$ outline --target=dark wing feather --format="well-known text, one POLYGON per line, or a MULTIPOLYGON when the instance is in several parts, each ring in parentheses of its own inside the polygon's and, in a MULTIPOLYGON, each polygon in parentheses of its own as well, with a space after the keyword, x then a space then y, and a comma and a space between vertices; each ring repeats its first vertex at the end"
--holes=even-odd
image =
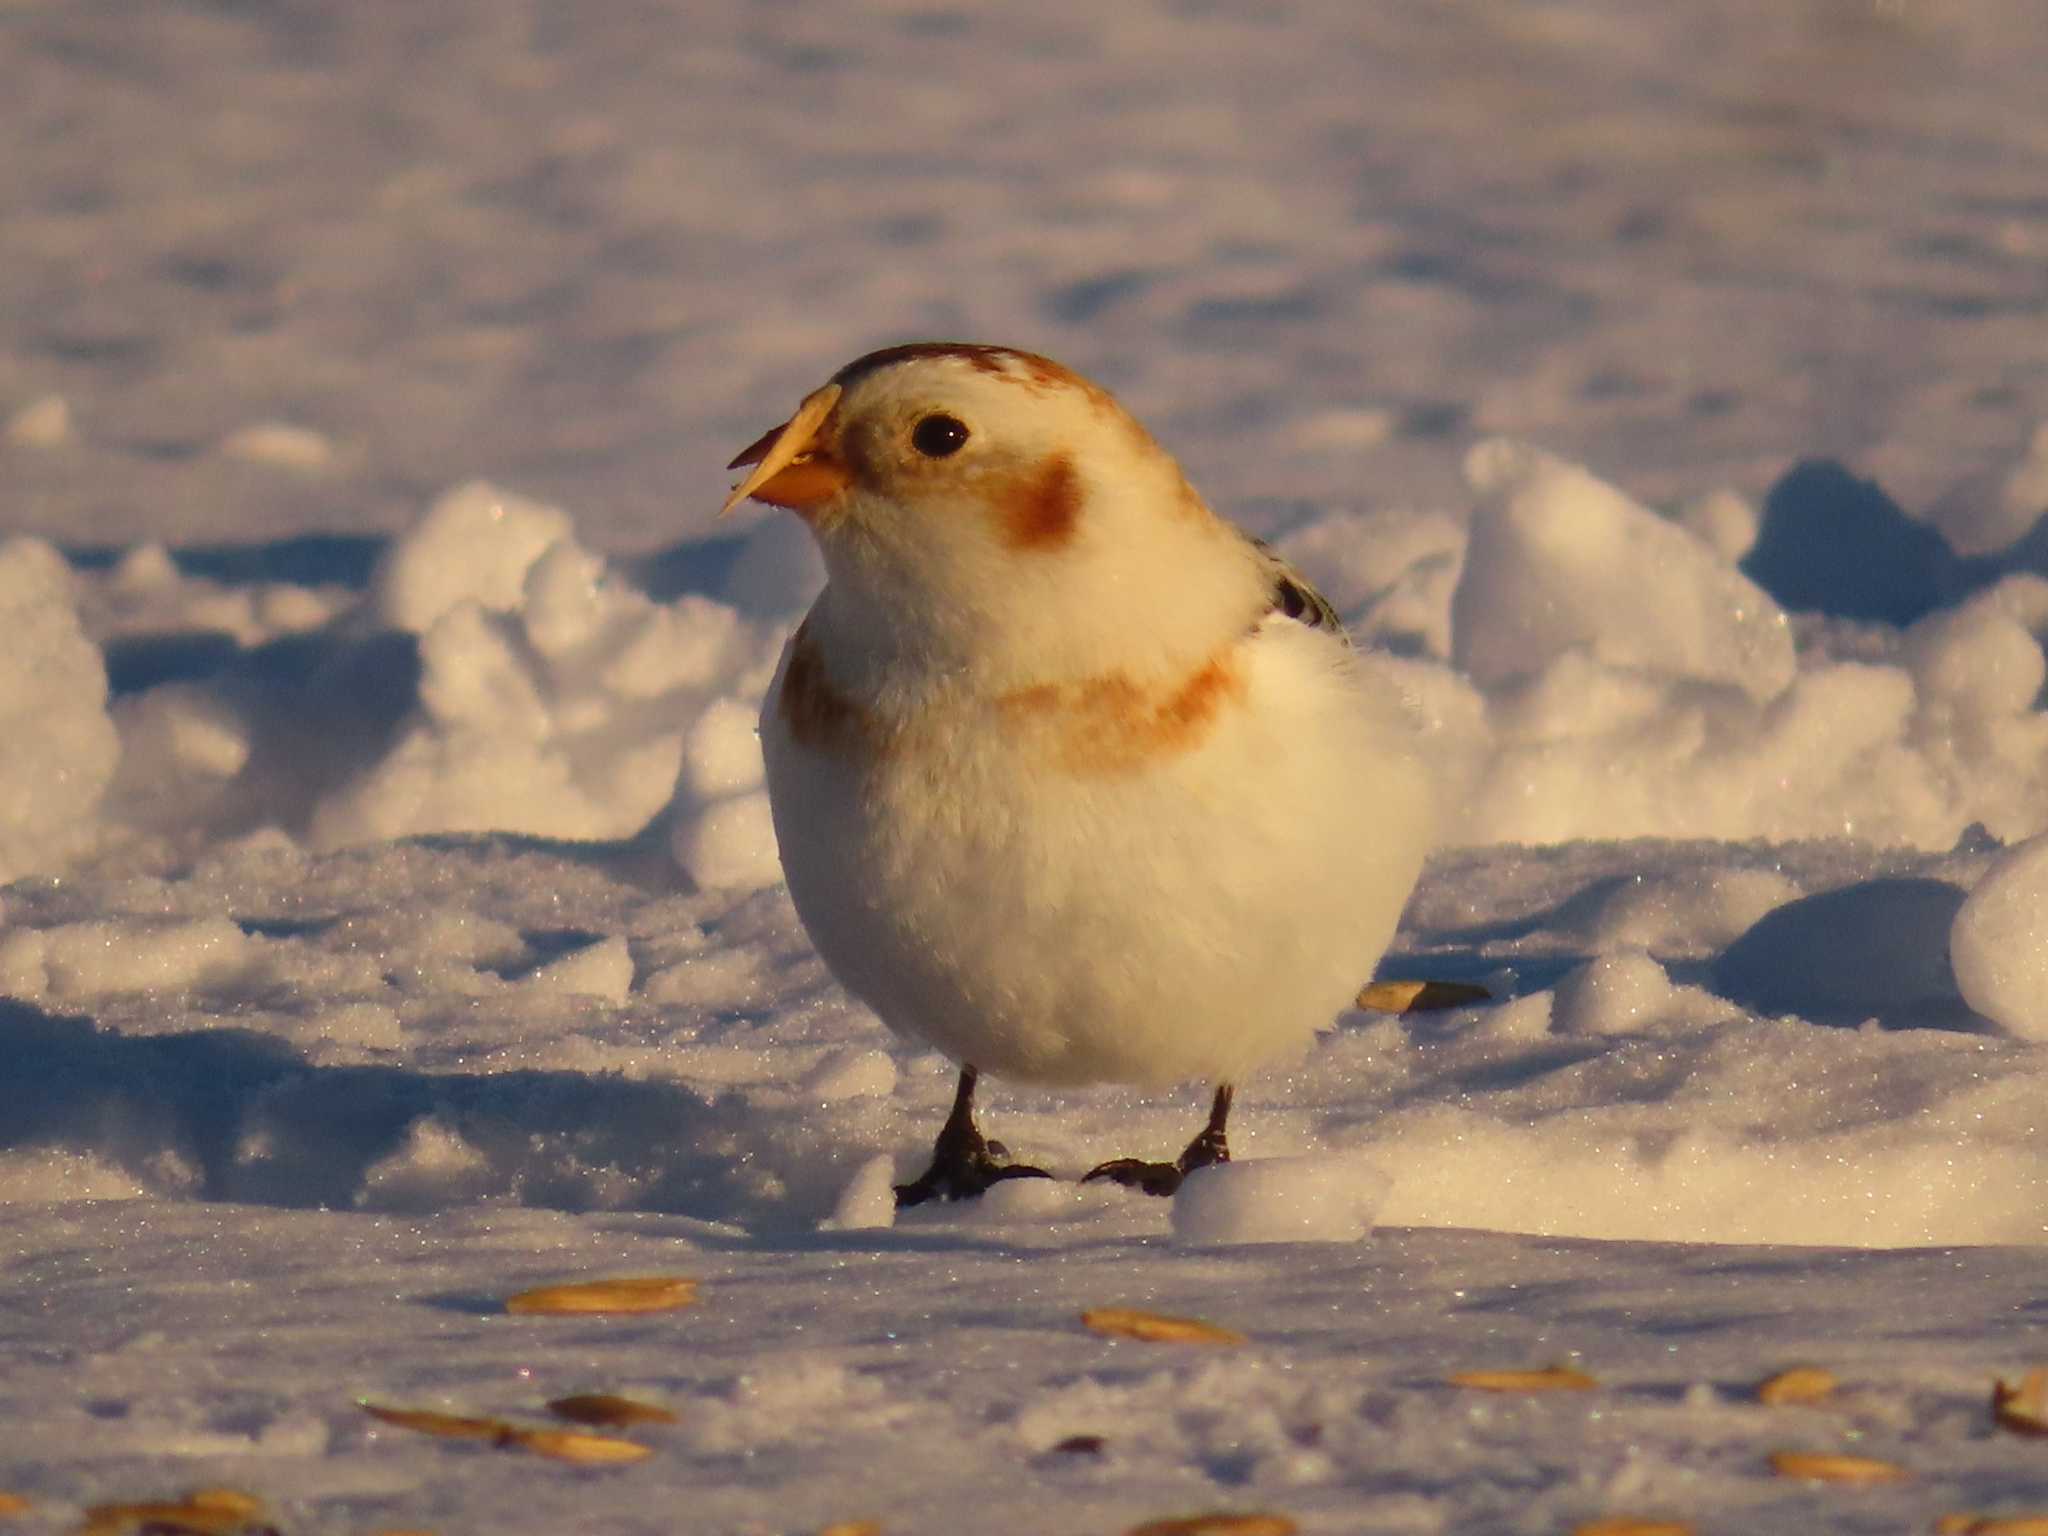
POLYGON ((1349 636, 1335 608, 1297 571, 1282 556, 1263 540, 1251 538, 1267 574, 1271 598, 1269 613, 1276 613, 1312 628, 1324 629, 1349 643, 1349 636))

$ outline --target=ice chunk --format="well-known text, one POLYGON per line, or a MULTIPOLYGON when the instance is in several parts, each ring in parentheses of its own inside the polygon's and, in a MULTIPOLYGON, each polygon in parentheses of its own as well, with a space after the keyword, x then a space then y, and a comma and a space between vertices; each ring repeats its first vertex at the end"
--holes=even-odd
POLYGON ((1391 1182, 1381 1171, 1351 1154, 1321 1154, 1218 1164, 1190 1173, 1174 1197, 1171 1216, 1175 1242, 1196 1246, 1304 1242, 1356 1242, 1368 1234, 1391 1182))
POLYGON ((1947 941, 1956 981, 1969 1007, 2021 1037, 2048 1040, 2048 836, 2039 836, 2002 855, 1958 909, 1947 941))
POLYGON ((1791 682, 1795 669, 1793 638, 1785 615, 1767 595, 1691 532, 1657 516, 1585 470, 1527 445, 1498 439, 1478 444, 1467 458, 1466 475, 1481 497, 1452 605, 1453 660, 1484 687, 1536 673, 1570 651, 1582 648, 1606 665, 1736 685, 1758 701, 1775 697, 1791 682))

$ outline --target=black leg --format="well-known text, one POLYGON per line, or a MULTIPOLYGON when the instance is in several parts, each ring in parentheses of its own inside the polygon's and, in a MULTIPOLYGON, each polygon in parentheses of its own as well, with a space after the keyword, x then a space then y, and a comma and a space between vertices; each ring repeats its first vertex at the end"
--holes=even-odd
POLYGON ((1105 1179, 1155 1195, 1169 1196, 1176 1192, 1186 1175, 1196 1169, 1229 1161, 1226 1124, 1233 1097, 1232 1085, 1225 1083, 1217 1086, 1208 1122, 1174 1163, 1151 1162, 1134 1158, 1118 1158, 1099 1165, 1084 1176, 1083 1182, 1105 1179))
POLYGON ((934 1198, 953 1200, 980 1195, 998 1181, 1021 1177, 1050 1178, 1048 1171, 1032 1166, 1005 1163, 1007 1151, 1001 1143, 985 1140, 973 1122, 973 1096, 979 1072, 970 1064, 961 1071, 953 1107, 937 1138, 931 1167, 913 1183, 894 1186, 898 1209, 917 1205, 934 1198))

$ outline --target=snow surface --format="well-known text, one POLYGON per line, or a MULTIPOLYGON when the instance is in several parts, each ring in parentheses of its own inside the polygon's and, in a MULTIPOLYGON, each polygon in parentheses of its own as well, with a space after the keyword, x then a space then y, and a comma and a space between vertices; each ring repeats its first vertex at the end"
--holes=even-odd
POLYGON ((2048 1509, 2038 1447, 1991 1428, 1989 1382, 2043 1363, 2039 1250, 2048 1240, 2048 199, 2048 39, 2033 2, 1444 5, 1112 6, 767 5, 103 6, 0 7, 9 132, 0 170, 0 1044, 0 1490, 31 1501, 20 1530, 70 1530, 86 1505, 236 1484, 296 1531, 576 1529, 1109 1531, 1208 1508, 1286 1512, 1307 1531, 1558 1531, 1621 1512, 1755 1531, 1928 1529, 1944 1513, 2048 1509), (1206 1097, 984 1084, 984 1126, 1061 1176, 897 1217, 888 1183, 919 1168, 952 1090, 952 1065, 893 1040, 822 972, 782 894, 752 722, 781 643, 822 577, 793 519, 714 521, 727 457, 867 346, 938 334, 1034 345, 1112 385, 1217 503, 1307 569, 1417 705, 1455 812, 1382 974, 1484 984, 1489 1001, 1407 1018, 1348 1013, 1305 1059, 1240 1087, 1229 1164, 1163 1202, 1069 1180, 1101 1158, 1181 1146, 1206 1097), (575 1391, 623 1391, 675 1410, 639 1466, 586 1470, 375 1424, 355 1400, 520 1418, 575 1391), (514 1319, 502 1297, 553 1280, 671 1272, 703 1281, 701 1304, 672 1316, 514 1319), (1237 1350, 1099 1338, 1077 1321, 1093 1305, 1197 1316, 1249 1335, 1237 1350), (1771 1477, 1781 1448, 1890 1457, 1912 1480, 1865 1490, 1771 1477), (1560 1363, 1596 1376, 1593 1392, 1502 1398, 1450 1386, 1453 1371, 1560 1363), (1753 1383, 1803 1361, 1843 1379, 1828 1407, 1762 1408, 1753 1383))

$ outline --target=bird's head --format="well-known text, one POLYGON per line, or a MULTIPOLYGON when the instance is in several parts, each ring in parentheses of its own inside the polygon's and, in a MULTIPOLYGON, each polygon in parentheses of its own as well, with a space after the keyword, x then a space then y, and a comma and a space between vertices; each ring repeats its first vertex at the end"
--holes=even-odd
POLYGON ((727 511, 749 498, 794 511, 809 525, 824 554, 830 581, 821 606, 850 640, 1002 677, 1083 675, 1111 663, 1131 671, 1169 670, 1252 623, 1264 603, 1264 581, 1249 544, 1210 512, 1171 458, 1107 392, 1050 360, 1026 352, 974 344, 920 343, 874 352, 849 364, 731 463, 751 470, 726 501, 727 511))

